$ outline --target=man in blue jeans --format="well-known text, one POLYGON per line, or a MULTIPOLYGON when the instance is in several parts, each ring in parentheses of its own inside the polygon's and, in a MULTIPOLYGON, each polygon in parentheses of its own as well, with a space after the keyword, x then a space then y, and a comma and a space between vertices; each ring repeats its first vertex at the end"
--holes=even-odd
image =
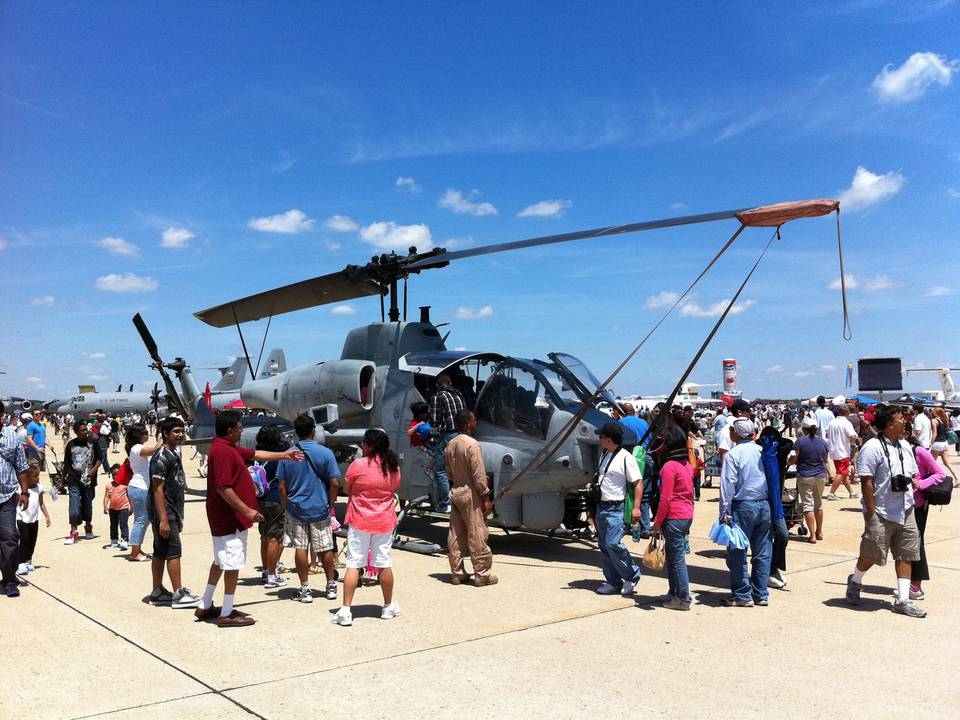
POLYGON ((642 481, 637 463, 632 454, 622 447, 623 427, 615 422, 609 422, 596 431, 604 452, 599 462, 598 481, 601 493, 596 512, 596 525, 601 556, 601 565, 605 580, 595 591, 599 594, 611 595, 618 593, 625 595, 632 593, 641 575, 641 570, 621 541, 624 535, 624 509, 626 492, 631 492, 630 484, 634 485, 635 501, 639 505, 642 489, 642 481))
POLYGON ((433 426, 440 434, 433 448, 434 458, 434 473, 436 488, 436 497, 435 508, 438 512, 449 513, 451 508, 450 503, 450 485, 445 466, 445 451, 448 444, 457 433, 453 419, 459 411, 466 409, 465 401, 460 392, 453 387, 451 378, 446 374, 440 374, 437 378, 437 390, 430 398, 430 415, 433 426))
POLYGON ((16 573, 19 563, 19 535, 16 519, 18 507, 26 508, 29 497, 28 484, 29 480, 28 465, 23 447, 13 427, 3 424, 5 407, 0 401, 0 593, 12 598, 20 595, 16 573))
POLYGON ((766 476, 763 470, 761 447, 751 440, 756 430, 752 421, 742 417, 735 420, 731 428, 731 439, 735 445, 725 455, 720 478, 720 522, 738 526, 748 538, 752 557, 752 569, 748 577, 746 549, 728 548, 726 561, 730 574, 732 596, 724 600, 722 604, 733 607, 751 607, 755 604, 764 606, 768 604, 768 582, 772 552, 771 512, 766 476))

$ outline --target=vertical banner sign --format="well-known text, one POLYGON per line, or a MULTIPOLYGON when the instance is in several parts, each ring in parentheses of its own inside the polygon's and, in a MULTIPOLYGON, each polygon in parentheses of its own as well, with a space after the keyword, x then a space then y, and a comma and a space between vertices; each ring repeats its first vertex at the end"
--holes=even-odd
POLYGON ((723 393, 735 393, 738 391, 737 380, 737 364, 735 359, 730 358, 722 360, 723 378, 723 393))
POLYGON ((848 362, 846 367, 845 384, 845 388, 852 388, 853 365, 852 362, 848 362))

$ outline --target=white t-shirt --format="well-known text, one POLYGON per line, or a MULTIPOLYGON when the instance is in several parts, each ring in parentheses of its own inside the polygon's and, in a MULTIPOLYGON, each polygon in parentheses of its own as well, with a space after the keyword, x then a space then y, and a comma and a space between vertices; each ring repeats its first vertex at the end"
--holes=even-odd
POLYGON ((625 499, 626 485, 627 481, 633 483, 642 482, 642 477, 634 455, 621 448, 614 456, 605 451, 600 460, 599 467, 600 471, 599 476, 602 501, 620 501, 625 499))
POLYGON ((726 424, 721 430, 717 436, 717 446, 718 450, 729 451, 735 446, 731 436, 732 424, 726 424))
POLYGON ((851 457, 851 436, 856 437, 856 433, 851 423, 846 417, 838 416, 828 425, 825 438, 827 442, 830 456, 832 459, 837 460, 851 457))
POLYGON ((23 509, 17 504, 16 517, 17 521, 28 523, 34 523, 39 521, 40 511, 40 496, 44 491, 42 486, 39 482, 36 486, 29 489, 29 500, 27 508, 23 509))
POLYGON ((918 413, 914 419, 913 424, 913 434, 924 448, 929 449, 932 441, 932 424, 930 419, 923 413, 918 413))
POLYGON ((814 417, 818 424, 818 435, 826 439, 827 426, 834 420, 834 416, 833 412, 825 408, 819 408, 814 412, 814 417))
POLYGON ((129 456, 130 465, 133 472, 133 476, 129 482, 129 486, 145 490, 149 490, 149 469, 151 456, 141 457, 140 453, 143 447, 142 443, 132 447, 129 456))

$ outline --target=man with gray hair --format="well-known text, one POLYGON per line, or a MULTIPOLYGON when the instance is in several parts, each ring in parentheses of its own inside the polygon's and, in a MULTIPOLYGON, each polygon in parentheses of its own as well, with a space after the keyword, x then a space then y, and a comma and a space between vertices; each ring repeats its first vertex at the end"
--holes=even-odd
POLYGON ((765 607, 768 603, 768 582, 772 553, 772 525, 767 483, 762 463, 761 447, 751 440, 756 430, 754 424, 749 418, 736 418, 731 427, 731 438, 734 444, 725 456, 720 478, 720 498, 719 521, 725 524, 738 526, 748 538, 752 557, 752 569, 748 577, 746 549, 728 548, 726 561, 730 574, 732 596, 723 601, 724 605, 732 607, 751 607, 755 604, 765 607))

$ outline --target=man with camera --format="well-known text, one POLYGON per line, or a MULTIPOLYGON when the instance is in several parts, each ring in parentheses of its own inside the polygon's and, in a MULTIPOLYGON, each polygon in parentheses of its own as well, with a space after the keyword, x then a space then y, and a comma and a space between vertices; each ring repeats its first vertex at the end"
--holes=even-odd
POLYGON ((905 429, 901 411, 894 407, 885 407, 877 411, 874 423, 880 434, 864 443, 857 462, 862 486, 862 503, 865 527, 861 540, 859 555, 854 571, 847 579, 846 600, 853 605, 859 604, 864 574, 874 565, 885 566, 888 553, 894 556, 897 579, 897 595, 893 607, 894 612, 917 618, 925 617, 926 611, 909 599, 909 588, 911 580, 911 563, 920 558, 920 538, 914 515, 914 503, 912 479, 918 471, 910 445, 904 439, 905 429))

